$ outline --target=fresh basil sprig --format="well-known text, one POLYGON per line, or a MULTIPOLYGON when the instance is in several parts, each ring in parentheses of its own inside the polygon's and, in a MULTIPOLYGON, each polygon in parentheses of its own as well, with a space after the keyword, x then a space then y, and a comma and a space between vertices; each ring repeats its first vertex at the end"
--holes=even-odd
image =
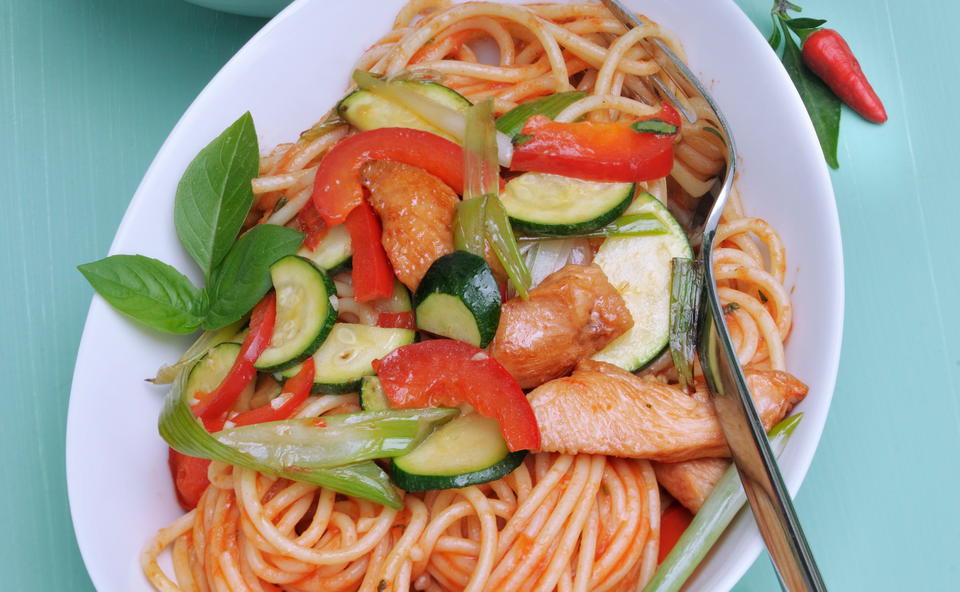
POLYGON ((238 234, 253 201, 253 195, 250 180, 258 175, 259 149, 252 117, 248 111, 198 153, 184 173, 177 187, 174 209, 174 220, 177 234, 183 246, 209 279, 215 267, 223 260, 238 234))
POLYGON ((269 269, 272 264, 282 258, 296 253, 304 238, 302 233, 282 226, 262 224, 255 227, 238 239, 212 277, 207 287, 210 304, 210 308, 202 324, 204 329, 213 330, 237 321, 248 311, 268 292, 272 285, 269 269))
POLYGON ((206 313, 207 301, 206 295, 192 284, 189 279, 172 267, 158 260, 139 255, 115 255, 90 263, 80 265, 78 269, 102 297, 116 309, 153 328, 170 333, 181 334, 191 333, 199 327, 206 313))
POLYGON ((774 29, 768 40, 772 48, 777 51, 782 41, 784 46, 782 61, 804 104, 813 124, 826 161, 831 168, 839 168, 837 153, 841 105, 839 98, 829 89, 825 83, 804 64, 801 49, 792 34, 796 34, 803 41, 808 35, 827 22, 821 19, 801 18, 790 18, 787 14, 787 10, 800 11, 800 7, 786 0, 776 0, 771 13, 774 29))
POLYGON ((174 210, 177 233, 184 247, 203 270, 208 283, 206 289, 198 289, 179 271, 158 260, 138 255, 115 255, 77 267, 96 291, 118 310, 149 326, 170 333, 185 334, 200 329, 217 330, 242 318, 271 287, 269 267, 280 258, 295 253, 303 240, 303 233, 280 226, 259 225, 237 240, 237 236, 252 204, 253 196, 250 180, 258 174, 259 150, 253 121, 248 111, 199 152, 187 168, 178 186, 174 210))

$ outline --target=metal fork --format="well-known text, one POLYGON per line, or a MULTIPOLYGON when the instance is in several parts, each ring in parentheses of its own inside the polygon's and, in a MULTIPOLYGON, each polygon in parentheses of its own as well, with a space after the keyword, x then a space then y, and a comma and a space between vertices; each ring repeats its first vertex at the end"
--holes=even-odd
MULTIPOLYGON (((716 412, 759 529, 784 589, 790 592, 827 590, 803 532, 752 400, 749 389, 725 324, 712 264, 715 237, 723 210, 733 184, 736 162, 736 152, 731 130, 717 104, 689 68, 660 39, 644 40, 644 47, 662 67, 662 71, 680 91, 701 96, 711 108, 727 139, 727 164, 723 177, 702 200, 699 212, 704 212, 700 253, 704 274, 698 354, 716 412)), ((675 104, 688 121, 695 122, 697 117, 687 102, 679 99, 664 80, 654 77, 654 83, 666 99, 675 104)), ((602 0, 603 4, 628 28, 642 26, 643 22, 617 0, 602 0)))

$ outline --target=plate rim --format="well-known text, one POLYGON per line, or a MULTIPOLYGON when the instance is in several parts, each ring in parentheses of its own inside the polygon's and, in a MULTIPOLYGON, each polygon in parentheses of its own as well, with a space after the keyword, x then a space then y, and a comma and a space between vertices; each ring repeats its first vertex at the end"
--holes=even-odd
MULTIPOLYGON (((826 164, 821 157, 814 181, 826 198, 827 217, 822 220, 831 243, 828 250, 837 256, 828 272, 837 291, 832 295, 839 301, 828 326, 832 329, 823 344, 829 364, 824 373, 826 389, 817 395, 823 398, 823 421, 813 426, 816 435, 810 436, 812 444, 802 450, 793 450, 793 461, 784 477, 791 495, 795 497, 807 474, 820 445, 836 387, 843 333, 845 291, 842 240, 836 201, 826 164)), ((118 225, 108 252, 114 255, 119 244, 125 241, 132 225, 131 221, 144 204, 144 188, 152 185, 162 163, 168 159, 171 145, 178 143, 193 115, 206 101, 206 95, 244 62, 273 32, 315 0, 295 0, 249 39, 218 71, 195 97, 164 140, 139 183, 118 225)), ((90 544, 80 528, 75 505, 80 484, 75 472, 78 468, 74 457, 81 452, 74 444, 77 438, 76 407, 81 396, 77 395, 78 383, 83 375, 84 360, 89 357, 97 320, 109 307, 94 293, 85 319, 71 382, 65 439, 65 463, 68 499, 73 529, 86 571, 96 587, 100 590, 101 576, 91 568, 90 544)), ((762 547, 759 535, 754 531, 753 536, 744 546, 746 551, 738 556, 734 565, 728 565, 720 580, 713 582, 717 590, 730 590, 756 560, 762 547)), ((760 32, 733 0, 713 1, 715 9, 726 13, 754 38, 752 44, 768 47, 760 32)), ((769 51, 755 59, 776 62, 779 81, 774 84, 781 87, 788 86, 792 110, 805 110, 799 95, 774 53, 769 51)), ((812 123, 806 116, 804 122, 806 129, 804 150, 815 149, 820 155, 820 149, 812 123)))

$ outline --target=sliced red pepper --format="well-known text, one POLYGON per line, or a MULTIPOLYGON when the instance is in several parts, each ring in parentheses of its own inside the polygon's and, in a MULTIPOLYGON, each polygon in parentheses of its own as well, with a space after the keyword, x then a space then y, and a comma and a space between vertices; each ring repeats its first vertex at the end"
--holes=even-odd
POLYGON ((396 313, 380 312, 376 323, 378 327, 389 328, 416 329, 414 311, 405 311, 396 313))
POLYGON ((254 307, 251 318, 249 331, 241 346, 240 351, 229 372, 213 392, 198 395, 198 401, 193 410, 195 415, 205 421, 219 418, 231 408, 241 393, 256 375, 254 363, 268 346, 273 334, 276 312, 276 299, 275 294, 272 290, 254 307))
POLYGON ((360 167, 369 160, 389 160, 417 166, 438 177, 460 195, 463 190, 463 151, 460 146, 444 138, 428 132, 405 128, 381 128, 356 134, 339 142, 321 161, 316 175, 312 200, 323 219, 330 227, 345 222, 349 213, 363 202, 363 190, 359 176, 360 167))
POLYGON ((468 403, 482 415, 497 419, 508 448, 512 451, 525 450, 537 451, 540 447, 540 433, 534 413, 525 395, 513 377, 495 360, 482 350, 463 342, 446 339, 437 339, 400 347, 381 359, 373 362, 373 366, 379 377, 385 394, 394 408, 410 408, 440 406, 455 406, 461 403, 468 403))
POLYGON ((178 502, 185 511, 189 511, 195 508, 209 484, 208 476, 208 468, 211 461, 207 459, 196 458, 182 454, 171 448, 169 448, 168 464, 174 483, 178 502))
MULTIPOLYGON (((587 122, 565 123, 555 122, 542 115, 535 115, 527 121, 518 137, 510 168, 514 170, 557 174, 589 180, 612 182, 635 182, 661 178, 669 174, 673 165, 673 135, 637 132, 624 124, 587 122)), ((674 109, 665 105, 664 109, 653 117, 677 125, 681 122, 674 109)))
POLYGON ((231 420, 236 426, 240 426, 288 419, 303 403, 309 395, 313 384, 315 373, 315 365, 312 357, 306 359, 302 364, 299 372, 284 383, 282 392, 280 396, 287 398, 278 406, 274 407, 272 402, 237 415, 231 420))
POLYGON ((673 548, 680 537, 690 524, 693 518, 692 514, 683 506, 678 503, 674 503, 661 515, 660 530, 660 540, 658 558, 658 564, 662 562, 673 548))
POLYGON ((346 226, 349 232, 353 251, 351 276, 354 290, 354 299, 359 303, 381 298, 388 298, 393 295, 394 273, 381 242, 382 227, 376 214, 366 201, 361 201, 360 205, 352 210, 346 219, 346 226))
POLYGON ((306 234, 303 244, 309 251, 314 251, 321 240, 326 236, 328 228, 316 208, 312 202, 307 202, 297 215, 297 220, 301 230, 306 234))

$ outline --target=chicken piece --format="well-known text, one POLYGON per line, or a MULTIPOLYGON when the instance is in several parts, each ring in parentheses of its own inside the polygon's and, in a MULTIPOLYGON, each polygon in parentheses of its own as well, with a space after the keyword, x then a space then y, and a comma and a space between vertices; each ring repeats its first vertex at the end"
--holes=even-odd
POLYGON ((729 460, 718 458, 703 458, 674 463, 664 463, 656 462, 652 463, 659 484, 665 489, 682 505, 695 514, 706 500, 726 470, 732 464, 729 460))
POLYGON ((398 279, 411 290, 415 290, 431 264, 440 257, 454 251, 453 224, 456 204, 460 201, 457 194, 438 178, 417 167, 392 161, 370 161, 363 165, 360 172, 361 181, 370 192, 369 202, 380 218, 383 227, 382 243, 398 279))
POLYGON ((503 365, 524 389, 536 387, 552 379, 568 374, 580 360, 597 352, 629 329, 633 324, 633 319, 621 296, 609 282, 601 269, 594 265, 585 266, 569 264, 544 279, 542 283, 529 292, 529 300, 511 299, 502 306, 498 330, 489 347, 489 354, 503 365))
MULTIPOLYGON (((703 390, 690 396, 675 386, 642 379, 611 364, 587 360, 582 362, 571 376, 554 380, 535 389, 528 397, 541 429, 542 450, 547 452, 603 454, 668 462, 676 462, 707 457, 723 457, 729 454, 711 402, 703 390)), ((759 415, 766 429, 771 429, 807 392, 807 386, 787 372, 748 370, 746 376, 759 415)))

